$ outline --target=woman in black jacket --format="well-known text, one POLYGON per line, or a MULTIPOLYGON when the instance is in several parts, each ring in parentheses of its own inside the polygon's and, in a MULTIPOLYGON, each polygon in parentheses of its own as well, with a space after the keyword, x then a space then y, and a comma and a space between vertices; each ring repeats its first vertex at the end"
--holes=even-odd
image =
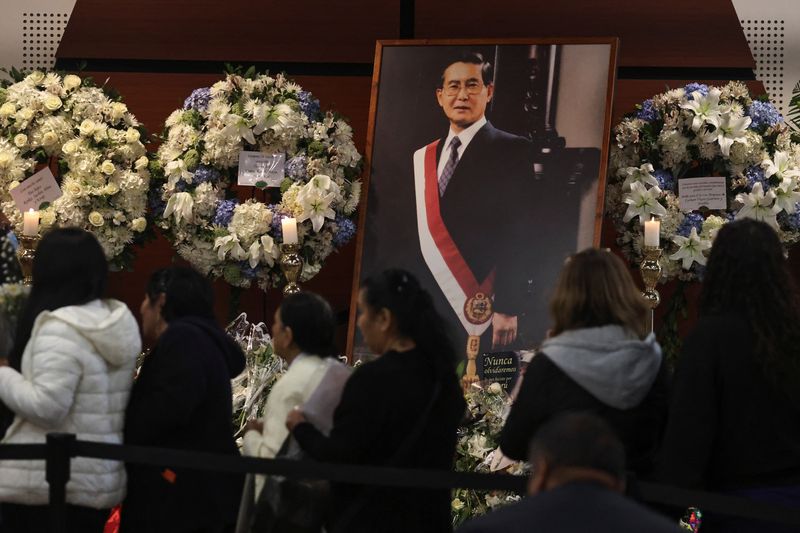
MULTIPOLYGON (((171 267, 156 272, 151 276, 141 308, 143 333, 146 339, 156 343, 145 360, 133 388, 126 415, 124 436, 126 444, 239 455, 233 436, 231 380, 245 368, 245 358, 240 348, 214 320, 212 288, 207 279, 189 268, 171 267)), ((243 480, 242 476, 219 474, 215 472, 128 464, 128 493, 122 508, 121 533, 197 532, 210 533, 224 532, 235 524, 243 480)))
POLYGON ((649 308, 634 283, 624 263, 609 251, 587 249, 571 257, 561 272, 551 303, 552 328, 549 337, 527 367, 520 390, 501 435, 500 449, 511 458, 525 461, 531 439, 539 427, 555 415, 568 411, 588 411, 603 417, 616 432, 625 446, 628 467, 640 476, 650 476, 666 416, 667 402, 666 374, 660 347, 648 327, 646 318, 649 308))
MULTIPOLYGON (((728 492, 744 497, 800 507, 800 297, 790 272, 777 234, 766 223, 743 219, 726 225, 718 233, 709 257, 700 300, 700 318, 694 330, 685 340, 677 368, 659 470, 659 480, 683 487, 728 492)), ((770 532, 797 531, 793 528, 735 520, 727 521, 707 513, 702 526, 702 532, 770 532)))
MULTIPOLYGON (((334 424, 330 436, 326 437, 304 419, 300 411, 290 412, 287 425, 304 451, 316 460, 348 464, 383 465, 411 468, 451 469, 455 451, 457 427, 465 411, 465 405, 455 372, 456 353, 446 333, 446 324, 434 309, 430 296, 408 272, 391 270, 365 280, 360 292, 358 325, 368 348, 381 357, 359 367, 346 384, 341 401, 334 414, 334 424)), ((335 484, 329 531, 354 533, 365 532, 452 532, 449 490, 393 489, 335 484)))

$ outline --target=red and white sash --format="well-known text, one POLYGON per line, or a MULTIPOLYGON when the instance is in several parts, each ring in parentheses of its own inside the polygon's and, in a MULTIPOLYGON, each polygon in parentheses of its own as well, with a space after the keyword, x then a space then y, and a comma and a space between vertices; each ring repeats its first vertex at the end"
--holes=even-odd
POLYGON ((440 209, 437 173, 436 148, 440 141, 436 141, 416 151, 413 156, 416 206, 419 238, 421 250, 425 261, 436 281, 465 329, 469 335, 479 336, 491 325, 491 315, 481 324, 471 323, 465 315, 465 302, 480 292, 492 298, 495 273, 493 269, 486 279, 479 283, 454 242, 442 219, 440 209))

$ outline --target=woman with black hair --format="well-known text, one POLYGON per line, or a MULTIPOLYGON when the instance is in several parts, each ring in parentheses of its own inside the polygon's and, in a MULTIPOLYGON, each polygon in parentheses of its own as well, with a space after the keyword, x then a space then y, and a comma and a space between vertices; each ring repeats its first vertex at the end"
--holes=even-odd
MULTIPOLYGON (((289 434, 284 422, 288 414, 294 407, 305 403, 317 387, 334 361, 327 357, 333 354, 335 323, 333 312, 328 302, 318 295, 310 292, 301 292, 285 297, 275 313, 272 331, 272 340, 275 353, 284 359, 289 366, 287 371, 276 383, 268 396, 263 419, 249 421, 243 439, 243 454, 265 458, 274 458, 289 434)), ((257 479, 256 496, 260 492, 262 480, 260 475, 257 479)))
MULTIPOLYGON (((155 272, 150 278, 141 307, 143 336, 154 346, 144 361, 132 392, 125 420, 125 443, 129 444, 238 455, 232 428, 232 396, 230 380, 244 370, 245 358, 239 346, 214 320, 212 287, 208 280, 191 268, 170 267, 155 272)), ((202 471, 128 464, 128 494, 122 507, 121 528, 122 533, 197 532, 219 533, 234 527, 243 477, 202 471)))
MULTIPOLYGON (((701 294, 700 317, 695 328, 685 340, 677 368, 668 422, 660 464, 660 479, 671 484, 698 489, 729 492, 754 499, 765 500, 800 507, 800 296, 788 268, 778 236, 766 223, 743 219, 726 225, 718 233, 709 257, 701 294)), ((733 532, 745 531, 772 532, 795 530, 767 523, 728 522, 707 513, 701 530, 733 532)))
MULTIPOLYGON (((448 470, 452 468, 458 425, 465 412, 465 405, 455 372, 456 352, 448 337, 446 324, 434 308, 429 295, 412 275, 402 270, 390 270, 366 280, 360 289, 358 325, 366 343, 372 352, 382 355, 358 368, 347 383, 334 416, 333 429, 327 437, 306 421, 299 410, 291 411, 286 424, 304 451, 316 460, 340 463, 448 470)), ((452 530, 449 490, 393 489, 334 484, 332 512, 329 522, 329 532, 443 532, 452 530)))
MULTIPOLYGON (((136 358, 141 348, 139 330, 134 317, 123 302, 103 298, 107 277, 107 264, 102 248, 92 234, 76 228, 65 228, 49 231, 40 242, 33 265, 33 285, 18 325, 16 341, 6 366, 0 367, 0 399, 16 415, 2 443, 44 443, 49 432, 73 433, 81 440, 121 444, 123 417, 130 392, 136 358)), ((102 532, 110 509, 122 500, 125 490, 124 466, 116 461, 80 458, 72 458, 70 477, 65 493, 68 505, 67 531, 102 532)), ((46 516, 49 498, 44 461, 0 461, 0 499, 2 503, 3 531, 18 532, 48 531, 46 516)))

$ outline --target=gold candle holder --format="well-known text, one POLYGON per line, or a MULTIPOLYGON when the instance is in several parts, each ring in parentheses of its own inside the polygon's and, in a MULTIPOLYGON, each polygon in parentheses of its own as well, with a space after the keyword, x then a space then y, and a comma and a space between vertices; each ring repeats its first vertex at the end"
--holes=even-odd
POLYGON ((280 266, 283 273, 287 280, 287 283, 283 289, 283 294, 286 295, 297 293, 302 291, 297 283, 303 266, 303 261, 299 254, 299 244, 281 244, 281 245, 281 251, 280 266))
MULTIPOLYGON (((648 302, 652 311, 660 304, 660 294, 655 288, 661 276, 662 269, 659 262, 662 252, 661 247, 649 246, 643 246, 643 252, 644 258, 640 265, 640 271, 646 289, 642 293, 648 302)), ((651 330, 653 324, 651 315, 651 330)))
POLYGON ((23 283, 28 286, 32 285, 33 280, 32 275, 33 265, 35 254, 40 238, 38 235, 32 236, 22 235, 18 237, 19 244, 16 253, 23 276, 23 283))

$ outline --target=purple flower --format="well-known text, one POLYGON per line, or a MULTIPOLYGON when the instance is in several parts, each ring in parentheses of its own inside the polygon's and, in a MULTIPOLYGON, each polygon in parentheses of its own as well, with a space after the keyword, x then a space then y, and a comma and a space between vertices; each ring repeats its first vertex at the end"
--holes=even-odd
POLYGON ((659 119, 659 114, 655 107, 654 103, 652 99, 648 99, 643 102, 640 109, 637 113, 636 117, 642 120, 649 121, 653 121, 659 119))
POLYGON ((751 119, 750 129, 760 129, 776 125, 784 120, 780 113, 774 105, 768 102, 754 101, 747 111, 747 114, 751 119))
POLYGON ((205 182, 209 182, 214 183, 219 181, 221 177, 221 173, 217 170, 211 167, 201 165, 196 169, 194 173, 193 182, 198 185, 205 182))
POLYGON ((224 227, 227 227, 232 218, 234 209, 238 203, 236 200, 222 200, 217 205, 214 220, 214 224, 224 227))
POLYGON ((699 92, 703 96, 707 96, 709 89, 708 85, 697 83, 690 83, 683 88, 685 92, 688 100, 693 100, 693 92, 699 92))
POLYGON ((749 189, 752 190, 756 183, 761 183, 763 188, 765 192, 769 189, 769 184, 768 180, 765 176, 764 170, 759 166, 750 166, 745 172, 745 177, 747 180, 749 189))
POLYGON ((355 235, 356 229, 355 223, 351 220, 340 215, 336 217, 335 222, 337 229, 333 236, 332 243, 338 248, 345 246, 353 237, 355 235))
POLYGON ((792 230, 800 230, 800 203, 796 203, 795 208, 796 208, 794 213, 790 214, 783 212, 779 214, 778 219, 781 223, 786 225, 792 230))
POLYGON ((302 112, 311 120, 315 120, 320 112, 320 105, 318 100, 314 98, 310 92, 306 91, 300 91, 299 96, 299 104, 302 112))
POLYGON ((283 238, 282 231, 282 223, 281 223, 284 218, 290 217, 290 215, 276 210, 278 206, 273 204, 266 206, 273 212, 273 216, 271 224, 271 231, 273 238, 276 242, 282 242, 283 238))
POLYGON ((256 278, 261 268, 258 264, 255 268, 250 267, 249 262, 243 261, 238 264, 241 270, 241 274, 246 278, 251 280, 256 278))
POLYGON ((286 162, 285 169, 285 173, 291 178, 295 180, 305 179, 307 176, 307 158, 303 155, 299 155, 290 159, 286 162))
POLYGON ((700 213, 688 213, 677 230, 677 234, 681 236, 687 237, 691 234, 691 229, 695 228, 698 234, 701 232, 704 218, 700 213))
POLYGON ((675 179, 670 172, 660 169, 656 169, 653 174, 657 180, 661 190, 669 190, 674 191, 675 187, 675 179))
POLYGON ((193 109, 200 112, 206 111, 211 97, 210 88, 200 88, 193 90, 189 97, 185 99, 183 109, 187 110, 189 109, 193 109))

